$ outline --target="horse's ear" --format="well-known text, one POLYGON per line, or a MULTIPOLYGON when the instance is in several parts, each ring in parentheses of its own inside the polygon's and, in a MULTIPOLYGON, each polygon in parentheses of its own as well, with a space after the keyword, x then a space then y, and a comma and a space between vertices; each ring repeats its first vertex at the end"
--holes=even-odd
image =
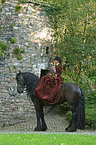
POLYGON ((20 76, 21 72, 19 69, 19 74, 20 76))

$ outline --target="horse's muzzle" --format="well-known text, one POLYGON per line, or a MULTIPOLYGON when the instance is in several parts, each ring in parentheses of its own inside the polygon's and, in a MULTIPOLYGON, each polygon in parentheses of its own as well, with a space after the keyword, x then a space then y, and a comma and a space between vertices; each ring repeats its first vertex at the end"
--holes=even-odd
POLYGON ((17 89, 17 91, 19 94, 23 93, 23 90, 19 89, 17 89))

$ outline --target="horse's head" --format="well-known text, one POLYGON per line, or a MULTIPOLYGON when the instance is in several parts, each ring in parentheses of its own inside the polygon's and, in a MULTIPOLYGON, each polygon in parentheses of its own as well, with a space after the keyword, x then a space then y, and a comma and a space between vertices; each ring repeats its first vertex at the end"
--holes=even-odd
POLYGON ((23 94, 24 86, 25 86, 24 81, 23 75, 20 70, 19 73, 16 73, 16 77, 17 85, 17 92, 21 94, 22 92, 23 94))

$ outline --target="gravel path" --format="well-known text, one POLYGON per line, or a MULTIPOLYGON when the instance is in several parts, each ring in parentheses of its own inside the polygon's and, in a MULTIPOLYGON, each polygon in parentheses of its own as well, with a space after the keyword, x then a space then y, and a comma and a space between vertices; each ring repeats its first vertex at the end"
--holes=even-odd
MULTIPOLYGON (((58 109, 55 109, 53 110, 47 114, 46 113, 45 118, 48 128, 49 129, 45 132, 35 132, 33 131, 36 126, 36 118, 35 111, 32 112, 31 116, 30 116, 25 119, 25 117, 23 120, 23 116, 21 116, 22 120, 20 120, 20 119, 16 121, 15 119, 15 121, 13 120, 10 121, 10 123, 0 127, 0 133, 21 133, 19 132, 26 133, 42 133, 46 134, 50 133, 54 133, 69 134, 79 134, 92 135, 96 135, 96 131, 88 130, 80 131, 82 130, 78 130, 75 132, 70 133, 72 132, 67 133, 69 132, 65 132, 65 128, 68 126, 68 122, 66 120, 65 115, 61 113, 58 109)), ((46 111, 45 109, 45 114, 48 110, 48 107, 46 111)))
MULTIPOLYGON (((0 127, 0 130, 5 132, 6 131, 13 131, 11 132, 16 131, 33 131, 36 126, 36 117, 35 110, 28 116, 27 114, 26 119, 24 115, 24 114, 16 118, 17 119, 10 118, 9 122, 7 122, 0 127)), ((45 110, 45 120, 47 124, 48 128, 48 130, 46 131, 51 132, 63 132, 68 125, 68 122, 66 120, 65 115, 61 115, 59 114, 60 112, 56 109, 52 111, 47 114, 46 115, 46 111, 47 113, 49 109, 48 107, 47 110, 45 110)))

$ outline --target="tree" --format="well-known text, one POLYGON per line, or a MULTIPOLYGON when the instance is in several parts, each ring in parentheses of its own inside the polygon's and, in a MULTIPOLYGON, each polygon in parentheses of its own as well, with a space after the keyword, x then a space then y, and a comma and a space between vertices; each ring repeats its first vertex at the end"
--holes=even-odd
POLYGON ((47 10, 49 17, 51 21, 54 26, 54 31, 53 40, 55 48, 55 53, 56 55, 60 55, 62 57, 63 61, 65 61, 67 69, 70 69, 76 71, 77 74, 79 74, 83 71, 86 70, 87 72, 93 70, 94 70, 95 62, 95 30, 95 1, 89 0, 84 1, 74 0, 63 0, 65 1, 59 0, 50 0, 51 6, 47 10))

